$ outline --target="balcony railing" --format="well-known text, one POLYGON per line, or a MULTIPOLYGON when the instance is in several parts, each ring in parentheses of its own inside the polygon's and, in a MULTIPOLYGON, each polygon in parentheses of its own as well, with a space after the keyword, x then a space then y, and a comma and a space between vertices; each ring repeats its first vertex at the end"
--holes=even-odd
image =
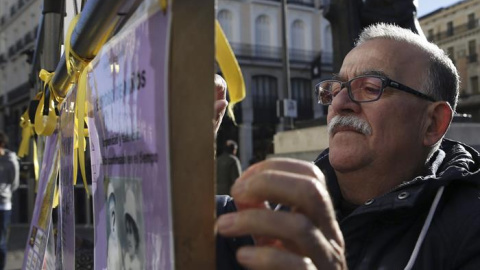
POLYGON ((453 28, 446 31, 440 32, 435 35, 429 37, 428 39, 433 42, 438 42, 444 39, 470 31, 474 29, 477 29, 479 26, 478 20, 474 21, 471 21, 453 28))
POLYGON ((314 1, 312 0, 287 0, 287 4, 294 4, 306 6, 310 7, 314 7, 314 1))
MULTIPOLYGON (((282 47, 276 47, 270 46, 249 44, 239 43, 231 43, 232 48, 239 59, 263 60, 266 61, 281 62, 283 57, 283 51, 282 47)), ((291 62, 305 63, 311 63, 319 55, 320 51, 312 51, 297 49, 289 49, 289 56, 291 62)), ((326 57, 321 59, 330 60, 330 65, 331 63, 332 57, 324 56, 326 57)), ((325 62, 324 60, 321 61, 325 62)))
POLYGON ((8 56, 11 57, 16 53, 16 50, 14 45, 13 45, 9 47, 8 52, 8 56))
MULTIPOLYGON (((310 7, 314 7, 314 0, 287 0, 287 4, 293 4, 306 6, 310 7)), ((268 1, 280 2, 283 0, 270 0, 268 1)))

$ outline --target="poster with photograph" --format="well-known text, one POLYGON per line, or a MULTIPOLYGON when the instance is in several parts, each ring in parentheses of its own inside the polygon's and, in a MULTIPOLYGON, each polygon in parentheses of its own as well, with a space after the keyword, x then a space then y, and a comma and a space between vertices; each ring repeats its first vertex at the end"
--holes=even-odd
POLYGON ((51 240, 50 235, 52 223, 52 208, 55 188, 58 175, 59 155, 58 146, 58 133, 55 133, 46 138, 45 148, 39 181, 35 205, 25 251, 23 265, 22 269, 34 270, 39 269, 43 269, 44 263, 50 265, 55 256, 45 256, 49 239, 51 240))
POLYGON ((140 179, 117 178, 104 178, 104 185, 107 191, 105 196, 107 211, 106 219, 107 223, 105 234, 107 235, 107 263, 108 269, 120 269, 122 265, 126 269, 144 269, 145 255, 145 245, 143 237, 144 233, 142 199, 135 196, 141 195, 141 183, 140 179))
POLYGON ((155 12, 144 12, 107 43, 90 65, 88 77, 88 115, 95 230, 95 269, 173 269, 173 234, 172 230, 169 173, 167 84, 169 31, 170 27, 170 11, 164 12, 157 8, 155 12))

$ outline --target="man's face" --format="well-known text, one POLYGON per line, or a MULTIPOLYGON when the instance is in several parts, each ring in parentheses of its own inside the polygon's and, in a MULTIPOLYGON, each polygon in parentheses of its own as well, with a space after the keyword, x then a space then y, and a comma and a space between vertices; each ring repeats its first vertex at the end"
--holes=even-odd
MULTIPOLYGON (((329 124, 335 116, 351 116, 362 120, 370 127, 371 133, 360 133, 348 127, 341 127, 333 129, 329 135, 330 161, 334 169, 338 172, 347 173, 368 168, 393 168, 390 166, 402 166, 402 162, 411 162, 409 157, 417 151, 421 151, 423 144, 422 131, 424 127, 424 114, 429 102, 407 93, 387 87, 379 100, 367 103, 356 103, 349 98, 346 88, 340 91, 329 107, 327 120, 329 124)), ((352 50, 344 60, 339 76, 341 81, 346 81, 360 75, 380 72, 392 79, 419 91, 423 91, 422 87, 428 65, 428 59, 420 50, 408 44, 396 41, 381 39, 368 41, 352 50)))
POLYGON ((134 230, 133 226, 130 222, 126 222, 125 224, 126 234, 126 238, 127 252, 131 255, 135 254, 136 250, 136 243, 134 234, 134 230))

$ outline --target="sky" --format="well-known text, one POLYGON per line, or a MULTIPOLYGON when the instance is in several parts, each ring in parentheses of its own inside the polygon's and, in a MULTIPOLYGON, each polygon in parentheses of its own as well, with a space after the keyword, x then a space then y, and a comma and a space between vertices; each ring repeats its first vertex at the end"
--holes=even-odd
POLYGON ((418 2, 418 16, 416 17, 420 17, 429 13, 439 8, 449 6, 459 1, 460 0, 417 0, 418 2))

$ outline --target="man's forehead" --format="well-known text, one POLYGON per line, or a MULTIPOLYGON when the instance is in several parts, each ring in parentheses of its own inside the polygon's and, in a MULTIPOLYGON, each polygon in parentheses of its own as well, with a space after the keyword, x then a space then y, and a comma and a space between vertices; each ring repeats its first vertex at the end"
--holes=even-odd
POLYGON ((359 76, 366 75, 373 75, 389 77, 387 73, 385 71, 378 69, 368 69, 364 70, 361 70, 355 71, 351 74, 347 72, 343 71, 343 72, 333 74, 333 78, 339 80, 345 81, 359 76))

